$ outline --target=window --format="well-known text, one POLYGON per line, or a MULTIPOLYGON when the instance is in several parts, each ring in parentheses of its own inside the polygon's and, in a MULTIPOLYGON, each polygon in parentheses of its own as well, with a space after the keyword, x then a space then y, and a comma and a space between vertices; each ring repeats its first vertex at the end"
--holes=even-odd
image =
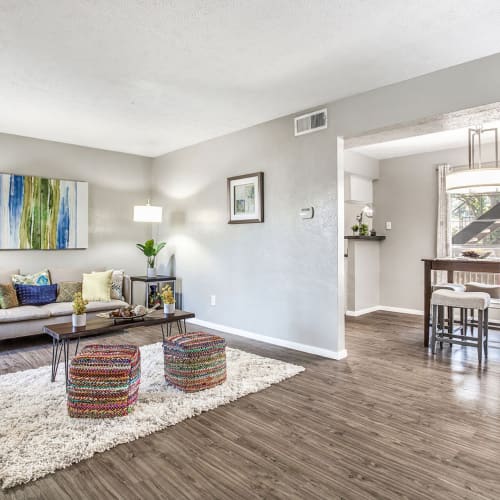
POLYGON ((452 256, 458 256, 468 250, 476 250, 480 253, 490 252, 491 255, 500 257, 500 193, 467 194, 450 194, 451 206, 450 220, 452 239, 452 256))

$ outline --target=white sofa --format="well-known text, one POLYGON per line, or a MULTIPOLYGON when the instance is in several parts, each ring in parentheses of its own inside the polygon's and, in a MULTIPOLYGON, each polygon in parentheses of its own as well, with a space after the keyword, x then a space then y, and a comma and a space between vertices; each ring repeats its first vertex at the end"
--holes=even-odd
MULTIPOLYGON (((39 334, 43 333, 43 326, 50 324, 71 322, 72 302, 60 302, 37 306, 23 306, 7 309, 0 309, 0 341, 6 339, 39 334)), ((93 319, 98 312, 109 311, 128 304, 130 300, 130 276, 124 276, 123 287, 123 300, 113 300, 105 302, 90 302, 87 306, 87 319, 93 319)), ((64 281, 82 281, 82 273, 91 271, 74 269, 49 269, 52 283, 55 284, 64 281)), ((10 282, 12 274, 20 274, 18 269, 0 271, 0 283, 10 282)))

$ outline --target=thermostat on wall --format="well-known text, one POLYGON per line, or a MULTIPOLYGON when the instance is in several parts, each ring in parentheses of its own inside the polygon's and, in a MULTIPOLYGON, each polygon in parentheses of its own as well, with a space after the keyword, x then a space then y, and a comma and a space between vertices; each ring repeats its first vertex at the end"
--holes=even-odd
POLYGON ((300 215, 302 219, 312 219, 314 216, 314 209, 313 207, 309 207, 307 208, 302 208, 300 211, 300 215))

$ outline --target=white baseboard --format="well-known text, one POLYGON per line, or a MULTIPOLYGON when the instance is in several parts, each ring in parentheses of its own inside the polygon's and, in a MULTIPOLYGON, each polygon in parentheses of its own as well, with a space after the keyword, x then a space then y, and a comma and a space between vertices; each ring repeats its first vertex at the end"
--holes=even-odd
POLYGON ((262 335, 228 326, 193 318, 186 320, 189 323, 199 326, 255 340, 303 352, 320 356, 331 359, 339 360, 347 357, 347 351, 343 350, 338 352, 326 349, 277 338, 262 335))
POLYGON ((423 311, 414 309, 386 306, 379 305, 368 308, 362 309, 354 311, 346 311, 345 314, 346 316, 355 317, 378 311, 382 311, 399 313, 404 314, 417 315, 421 316, 424 314, 423 311))
POLYGON ((404 314, 416 315, 423 316, 424 312, 421 310, 407 308, 403 308, 388 306, 380 306, 379 310, 404 314))
POLYGON ((360 316, 374 312, 380 310, 381 306, 374 306, 372 307, 371 307, 354 311, 347 310, 345 313, 346 316, 355 317, 360 316))

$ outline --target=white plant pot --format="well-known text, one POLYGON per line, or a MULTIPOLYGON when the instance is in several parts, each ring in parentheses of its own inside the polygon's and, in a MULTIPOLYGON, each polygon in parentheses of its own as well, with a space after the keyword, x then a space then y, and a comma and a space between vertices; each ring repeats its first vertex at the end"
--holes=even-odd
POLYGON ((173 314, 175 311, 175 303, 171 304, 166 304, 165 302, 164 307, 164 314, 173 314))
POLYGON ((156 277, 157 273, 156 272, 156 268, 147 267, 147 278, 156 277))
POLYGON ((73 327, 81 327, 86 326, 86 313, 82 314, 78 314, 80 315, 74 314, 72 314, 72 323, 73 327))

